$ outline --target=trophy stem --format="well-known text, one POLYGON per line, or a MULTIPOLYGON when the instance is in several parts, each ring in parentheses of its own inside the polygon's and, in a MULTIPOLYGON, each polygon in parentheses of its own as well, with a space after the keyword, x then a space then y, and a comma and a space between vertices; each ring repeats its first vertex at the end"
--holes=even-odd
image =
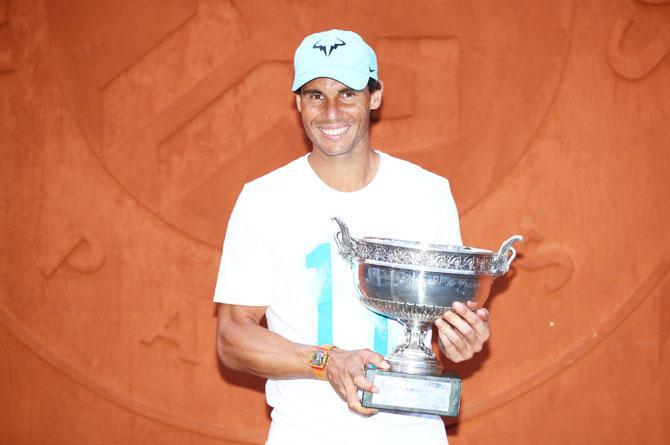
POLYGON ((425 356, 430 357, 434 357, 432 350, 426 346, 425 341, 427 331, 430 326, 430 324, 423 323, 415 321, 409 323, 405 323, 405 343, 396 347, 394 352, 402 352, 407 350, 416 351, 414 352, 422 351, 425 356))
POLYGON ((415 374, 443 375, 444 371, 431 349, 425 342, 427 332, 432 323, 423 321, 412 320, 402 322, 405 327, 405 342, 394 349, 392 353, 386 359, 391 366, 391 371, 415 374))

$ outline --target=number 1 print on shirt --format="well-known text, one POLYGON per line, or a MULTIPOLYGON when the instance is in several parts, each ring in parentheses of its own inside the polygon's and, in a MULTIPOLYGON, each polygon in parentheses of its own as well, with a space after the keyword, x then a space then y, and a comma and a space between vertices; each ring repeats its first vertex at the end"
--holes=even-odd
MULTIPOLYGON (((306 256, 306 267, 309 269, 316 269, 319 295, 317 302, 317 340, 319 345, 326 344, 333 344, 333 297, 331 253, 330 244, 324 243, 319 245, 306 256)), ((373 313, 375 326, 373 350, 385 356, 387 352, 388 334, 388 320, 384 317, 373 313)))

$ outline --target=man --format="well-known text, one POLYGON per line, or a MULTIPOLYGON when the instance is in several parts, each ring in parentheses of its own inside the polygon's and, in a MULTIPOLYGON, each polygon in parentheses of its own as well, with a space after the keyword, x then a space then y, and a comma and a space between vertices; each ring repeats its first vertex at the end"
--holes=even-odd
MULTIPOLYGON (((267 444, 381 443, 388 444, 446 444, 444 425, 438 416, 379 413, 360 406, 358 390, 377 391, 363 375, 366 365, 389 368, 383 357, 395 345, 402 341, 403 327, 366 309, 357 299, 349 264, 339 256, 332 239, 337 228, 330 218, 337 215, 348 224, 353 236, 377 236, 449 244, 461 244, 457 211, 446 179, 371 148, 369 135, 370 113, 381 105, 383 89, 374 52, 355 32, 334 30, 307 36, 296 51, 293 89, 305 132, 313 144, 310 153, 244 186, 229 221, 214 299, 219 302, 217 352, 226 367, 268 378, 265 397, 272 408, 272 422, 267 444), (260 325, 265 314, 268 329, 260 325)), ((446 357, 455 362, 471 358, 489 337, 488 311, 457 305, 436 323, 440 349, 446 357)))

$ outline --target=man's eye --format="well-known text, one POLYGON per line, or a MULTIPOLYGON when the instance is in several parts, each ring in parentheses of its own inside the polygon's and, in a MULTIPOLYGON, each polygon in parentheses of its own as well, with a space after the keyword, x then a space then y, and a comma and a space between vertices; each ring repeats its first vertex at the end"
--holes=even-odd
POLYGON ((320 94, 313 93, 309 95, 308 98, 312 100, 320 100, 322 97, 322 95, 320 94))
POLYGON ((343 98, 351 98, 355 97, 356 93, 352 91, 342 92, 341 94, 343 98))

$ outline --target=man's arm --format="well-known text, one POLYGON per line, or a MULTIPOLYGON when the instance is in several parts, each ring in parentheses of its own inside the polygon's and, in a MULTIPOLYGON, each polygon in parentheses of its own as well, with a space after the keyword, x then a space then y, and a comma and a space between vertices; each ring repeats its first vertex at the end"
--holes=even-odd
MULTIPOLYGON (((291 378, 315 378, 309 363, 310 356, 314 346, 295 343, 259 325, 267 307, 219 304, 217 322, 217 352, 220 360, 228 368, 268 378, 282 379, 291 378)), ((381 355, 369 350, 349 351, 337 348, 331 351, 325 374, 330 384, 338 394, 348 405, 350 409, 367 416, 375 411, 361 406, 357 393, 359 388, 368 391, 376 392, 377 388, 363 376, 367 363, 385 369, 389 367, 381 355)))
POLYGON ((438 329, 438 344, 443 354, 453 362, 459 362, 470 359, 475 353, 480 352, 484 344, 490 336, 490 329, 488 325, 489 311, 484 308, 477 309, 475 302, 468 302, 467 306, 456 301, 453 305, 453 310, 447 312, 434 323, 438 329))

